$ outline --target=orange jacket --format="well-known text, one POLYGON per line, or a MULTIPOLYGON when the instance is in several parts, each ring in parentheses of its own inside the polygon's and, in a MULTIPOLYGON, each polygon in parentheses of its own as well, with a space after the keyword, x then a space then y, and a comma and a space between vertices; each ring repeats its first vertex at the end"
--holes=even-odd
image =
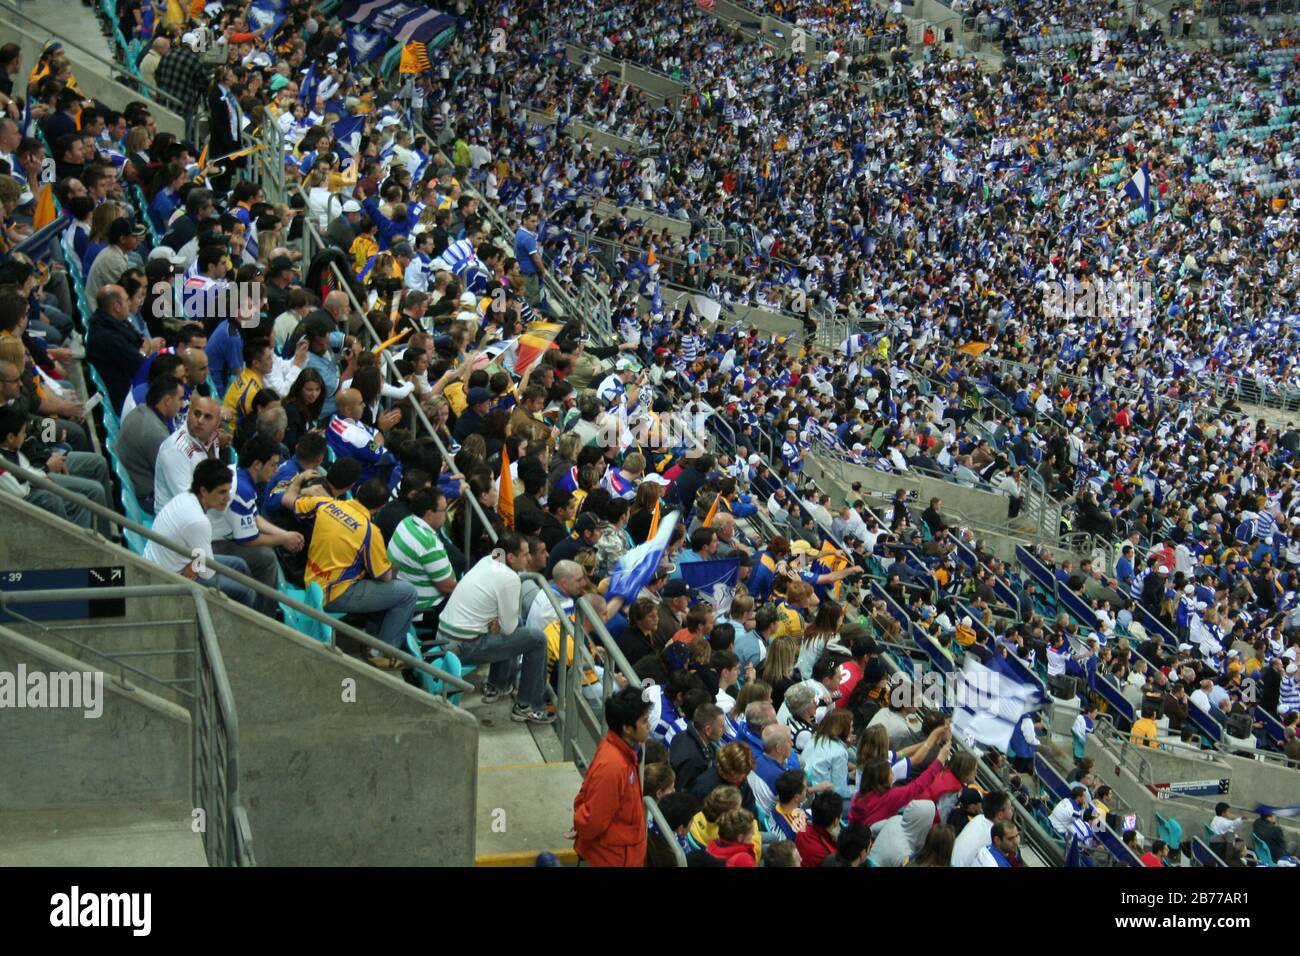
POLYGON ((575 851, 590 866, 643 867, 645 863, 647 833, 638 755, 617 733, 609 732, 599 746, 574 802, 575 851))

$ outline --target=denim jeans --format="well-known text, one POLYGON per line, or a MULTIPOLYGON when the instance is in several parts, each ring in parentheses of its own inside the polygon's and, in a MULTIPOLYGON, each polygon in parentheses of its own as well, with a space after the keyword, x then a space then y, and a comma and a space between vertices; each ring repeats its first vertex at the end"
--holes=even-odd
POLYGON ((523 655, 523 669, 520 676, 519 703, 533 710, 544 708, 547 661, 547 648, 545 634, 539 629, 521 627, 509 634, 483 634, 474 641, 452 642, 452 648, 463 664, 491 663, 487 681, 495 688, 506 689, 512 685, 519 656, 523 655))
POLYGON ((372 622, 367 625, 367 630, 392 647, 404 650, 406 636, 411 626, 418 598, 416 588, 407 582, 396 580, 387 581, 363 580, 353 584, 341 595, 323 606, 327 612, 375 615, 382 612, 383 616, 377 626, 372 622))
MULTIPOLYGON (((223 593, 242 604, 250 608, 254 607, 256 594, 251 588, 223 576, 215 575, 208 578, 198 578, 198 582, 204 586, 217 588, 223 593)), ((247 563, 240 558, 223 555, 213 554, 214 561, 228 568, 247 575, 249 571, 247 563)))

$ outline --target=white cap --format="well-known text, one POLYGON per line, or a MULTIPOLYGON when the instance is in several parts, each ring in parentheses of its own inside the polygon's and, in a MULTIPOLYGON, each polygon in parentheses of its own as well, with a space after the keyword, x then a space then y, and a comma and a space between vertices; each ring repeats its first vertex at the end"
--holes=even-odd
POLYGON ((1228 651, 1227 657, 1230 659, 1236 658, 1240 656, 1240 651, 1235 649, 1228 651))
POLYGON ((343 203, 342 210, 345 213, 358 213, 362 211, 362 207, 360 203, 353 199, 349 199, 343 203))
POLYGON ((973 619, 969 616, 964 616, 960 622, 963 627, 969 628, 973 628, 973 619))
POLYGON ((1294 662, 1286 667, 1286 673, 1293 676, 1297 671, 1297 666, 1294 662))
POLYGON ((1195 593, 1195 585, 1189 584, 1184 587, 1184 593, 1189 595, 1195 593))
POLYGON ((201 45, 201 39, 199 35, 193 31, 182 34, 181 41, 193 51, 197 52, 201 45))
POLYGON ((394 126, 399 125, 401 121, 396 116, 388 115, 379 120, 377 124, 377 128, 382 129, 394 126))
POLYGON ((478 298, 474 293, 467 291, 460 295, 459 303, 464 306, 478 307, 478 298))
POLYGON ((1161 565, 1156 569, 1156 573, 1167 576, 1170 572, 1170 570, 1167 566, 1161 565))
POLYGON ((1188 652, 1192 649, 1190 644, 1186 643, 1178 644, 1178 650, 1181 652, 1188 652))
POLYGON ((747 463, 752 466, 760 464, 762 460, 758 454, 752 454, 747 458, 747 463))
POLYGON ((672 483, 669 480, 654 472, 650 472, 643 476, 642 481, 645 483, 649 483, 666 487, 672 483))

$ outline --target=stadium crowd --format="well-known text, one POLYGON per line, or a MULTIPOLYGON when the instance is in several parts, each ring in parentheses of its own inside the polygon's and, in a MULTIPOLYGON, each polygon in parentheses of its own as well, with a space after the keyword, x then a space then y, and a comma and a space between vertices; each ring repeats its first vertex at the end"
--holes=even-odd
MULTIPOLYGON (((578 852, 588 863, 668 862, 676 843, 693 863, 712 865, 1021 865, 1013 804, 1031 798, 996 751, 984 757, 1006 789, 976 788, 977 758, 954 746, 948 715, 909 703, 887 664, 912 627, 951 663, 1011 656, 1044 673, 1127 683, 1189 740, 1185 708, 1250 716, 1247 680, 1286 729, 1285 754, 1300 759, 1295 582, 1300 556, 1294 464, 1300 433, 1220 402, 1212 386, 1232 378, 1297 385, 1290 306, 1296 285, 1290 199, 1261 197, 1262 164, 1276 181, 1295 172, 1281 71, 1164 45, 1148 29, 1106 42, 1087 79, 1064 51, 1020 52, 998 78, 931 47, 816 64, 738 40, 692 3, 666 23, 642 4, 593 0, 576 12, 540 1, 468 9, 449 43, 403 49, 396 89, 370 77, 366 36, 299 3, 282 4, 272 30, 255 4, 142 16, 125 4, 120 29, 162 91, 207 112, 205 143, 158 132, 146 101, 109 111, 83 96, 56 42, 30 66, 12 45, 0 49, 12 109, 0 122, 7 252, 53 221, 66 269, 18 250, 0 265, 0 455, 102 505, 116 499, 187 550, 145 545, 144 557, 280 618, 276 600, 212 572, 221 563, 276 588, 317 588, 324 611, 357 616, 386 644, 489 669, 481 698, 508 701, 515 721, 551 723, 558 668, 576 653, 560 618, 584 595, 637 675, 655 682, 599 699, 609 652, 588 634, 583 690, 610 728, 574 809, 578 852), (1016 519, 1030 483, 1072 504, 1066 519, 1114 547, 1105 568, 1051 568, 1093 607, 1096 629, 1071 622, 945 515, 939 497, 916 516, 903 493, 875 512, 859 499, 839 508, 801 477, 806 456, 831 453, 896 474, 926 473, 1003 492, 1016 519), (814 301, 853 324, 839 348, 819 351, 662 304, 668 274, 721 307, 814 301), (557 55, 566 40, 679 77, 689 90, 674 108, 557 55), (1053 282, 1149 283, 1151 312, 1132 318, 1116 303, 1054 316, 1042 306, 1053 282), (611 594, 611 573, 675 511, 681 518, 657 568, 635 595, 611 594), (602 342, 589 317, 561 316, 544 279, 571 289, 590 279, 608 291, 614 337, 602 342), (275 126, 291 193, 271 204, 255 176, 260 155, 229 156, 275 126), (691 586, 691 564, 733 560, 738 584, 717 605, 691 586), (649 156, 593 147, 568 125, 579 121, 656 150, 649 156), (1136 169, 1149 169, 1148 201, 1137 206, 1120 190, 1136 169), (657 799, 671 835, 637 817, 642 792, 657 799), (82 359, 103 411, 90 413, 75 391, 82 359), (329 246, 304 261, 299 240, 310 222, 329 246), (690 224, 683 237, 638 220, 650 212, 690 224), (703 223, 722 222, 738 251, 713 248, 703 223), (1172 647, 1135 618, 1138 606, 1179 638, 1172 647), (994 579, 1015 585, 1018 604, 1002 609, 994 579), (902 92, 875 99, 868 82, 885 76, 902 92), (214 37, 228 44, 226 62, 203 59, 214 37), (11 78, 31 67, 22 110, 11 78), (503 234, 483 204, 512 217, 503 234)), ((890 34, 898 14, 774 3, 803 25, 890 34)), ((1090 840, 1107 798, 1094 778, 1046 816, 1058 834, 1090 840)), ((4 473, 0 488, 89 528, 90 513, 4 473)), ((1008 752, 1021 775, 1033 764, 1032 719, 1008 752)))

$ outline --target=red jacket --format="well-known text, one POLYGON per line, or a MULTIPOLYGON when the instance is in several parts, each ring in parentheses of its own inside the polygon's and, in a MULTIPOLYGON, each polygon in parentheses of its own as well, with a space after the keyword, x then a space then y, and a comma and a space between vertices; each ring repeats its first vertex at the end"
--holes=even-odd
POLYGON ((735 843, 717 838, 707 846, 707 853, 714 857, 725 861, 726 867, 757 867, 753 843, 735 843))
POLYGON ((641 867, 645 865, 647 832, 638 754, 618 735, 610 731, 600 744, 574 801, 575 850, 583 861, 592 866, 623 867, 641 867))
POLYGON ((807 868, 819 866, 824 858, 837 852, 837 844, 824 829, 811 823, 808 827, 795 836, 795 845, 800 857, 802 867, 807 868))
POLYGON ((938 813, 937 806, 939 801, 944 795, 955 792, 960 793, 964 786, 946 766, 938 776, 917 799, 934 801, 936 805, 936 820, 938 820, 938 813))
POLYGON ((889 818, 914 799, 922 798, 941 771, 945 769, 937 760, 930 764, 917 780, 903 786, 894 787, 881 794, 860 792, 853 797, 850 813, 850 823, 858 825, 870 826, 879 821, 889 818))

